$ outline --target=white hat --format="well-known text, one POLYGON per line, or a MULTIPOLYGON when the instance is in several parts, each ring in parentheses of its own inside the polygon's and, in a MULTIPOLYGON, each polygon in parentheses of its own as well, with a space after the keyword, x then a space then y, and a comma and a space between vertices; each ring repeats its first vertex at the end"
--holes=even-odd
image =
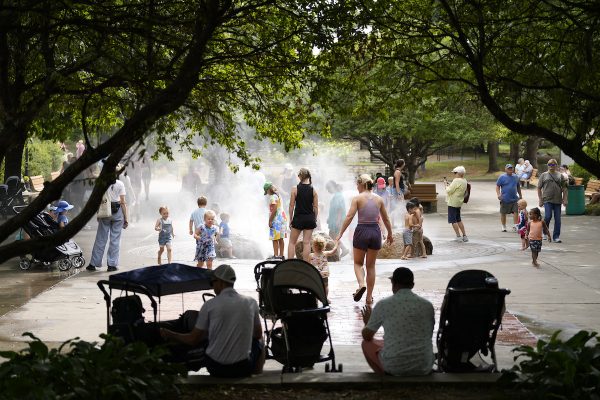
POLYGON ((232 284, 236 282, 236 276, 235 272, 231 266, 226 264, 222 264, 212 271, 212 277, 223 281, 232 284))
POLYGON ((466 172, 464 166, 456 166, 452 171, 452 172, 457 173, 465 174, 466 172))

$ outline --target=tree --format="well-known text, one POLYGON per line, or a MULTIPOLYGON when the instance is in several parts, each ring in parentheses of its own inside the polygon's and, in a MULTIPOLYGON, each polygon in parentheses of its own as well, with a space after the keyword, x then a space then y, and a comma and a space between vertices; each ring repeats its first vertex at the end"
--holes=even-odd
POLYGON ((372 157, 383 162, 392 170, 397 159, 405 159, 410 182, 414 182, 416 171, 426 162, 427 157, 440 150, 457 144, 466 145, 476 143, 491 130, 493 120, 482 111, 481 107, 462 92, 458 91, 456 85, 446 83, 433 86, 425 86, 418 84, 411 75, 401 73, 402 69, 393 61, 371 58, 363 53, 354 59, 354 63, 343 68, 336 64, 336 71, 321 81, 318 90, 319 101, 327 110, 333 137, 358 140, 368 149, 372 157))
POLYGON ((234 129, 240 116, 256 129, 257 138, 282 142, 288 150, 301 142, 306 103, 294 100, 301 97, 302 89, 310 76, 314 46, 325 48, 334 40, 325 22, 335 21, 340 12, 331 5, 309 0, 289 1, 257 1, 205 0, 158 3, 154 0, 141 0, 137 2, 15 2, 1 7, 0 54, 4 63, 0 68, 0 102, 1 150, 18 144, 21 136, 38 135, 48 138, 61 137, 56 131, 41 131, 44 124, 65 119, 84 134, 88 150, 54 181, 45 183, 44 190, 26 209, 0 226, 0 240, 4 240, 50 202, 59 198, 63 189, 84 170, 101 159, 106 160, 88 202, 66 228, 48 237, 12 243, 0 247, 0 262, 14 256, 61 243, 78 232, 95 213, 120 161, 135 162, 150 134, 155 138, 158 151, 171 156, 170 141, 176 141, 197 154, 202 150, 194 146, 194 137, 200 136, 210 143, 218 143, 233 152, 248 165, 255 161, 234 129), (3 93, 20 89, 21 101, 13 114, 7 112, 8 97, 2 97, 3 93), (19 112, 27 116, 15 124, 14 117, 19 112), (96 147, 89 138, 95 136, 102 139, 96 147), (36 59, 38 39, 42 51, 36 59))
POLYGON ((365 25, 372 25, 371 35, 385 45, 378 49, 379 54, 402 61, 414 71, 427 73, 422 80, 427 83, 443 81, 459 83, 476 95, 497 121, 516 133, 530 137, 544 138, 555 144, 582 166, 595 174, 600 175, 600 159, 585 152, 584 148, 596 138, 600 121, 600 59, 598 30, 600 9, 596 3, 584 0, 469 1, 465 0, 407 1, 402 2, 366 0, 359 3, 365 25))

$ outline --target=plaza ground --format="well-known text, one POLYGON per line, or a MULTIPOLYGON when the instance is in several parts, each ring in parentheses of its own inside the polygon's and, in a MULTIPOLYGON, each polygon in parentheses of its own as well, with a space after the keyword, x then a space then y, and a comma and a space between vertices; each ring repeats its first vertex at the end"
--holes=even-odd
MULTIPOLYGON (((542 268, 533 268, 529 251, 520 252, 520 240, 515 233, 501 232, 493 182, 475 182, 473 186, 471 200, 463 209, 463 218, 470 241, 466 243, 453 242, 454 234, 446 222, 445 206, 441 195, 437 214, 426 214, 425 233, 433 242, 434 254, 425 260, 378 260, 375 301, 391 294, 391 287, 388 278, 397 266, 407 266, 415 272, 415 291, 430 300, 436 308, 437 317, 447 282, 456 272, 467 269, 485 269, 497 277, 501 286, 513 291, 507 298, 507 314, 496 345, 501 369, 513 364, 512 348, 520 344, 530 344, 558 329, 568 336, 581 329, 600 331, 600 315, 597 311, 600 300, 600 226, 598 217, 578 216, 563 216, 562 244, 545 243, 540 258, 542 268)), ((16 259, 0 265, 0 349, 18 349, 24 346, 23 332, 31 332, 45 341, 57 344, 74 337, 92 341, 99 340, 98 335, 106 331, 106 307, 96 282, 109 276, 106 271, 92 273, 85 271, 63 273, 42 268, 25 272, 19 270, 16 259)), ((370 372, 360 350, 360 331, 363 325, 360 316, 360 309, 364 303, 355 303, 352 299, 356 284, 351 260, 347 257, 340 262, 331 264, 330 291, 332 310, 329 316, 337 362, 344 364, 344 374, 360 374, 370 372)), ((154 218, 134 224, 124 232, 121 256, 121 271, 155 264, 157 245, 153 228, 154 218)), ((201 297, 198 293, 166 297, 161 303, 160 316, 163 320, 175 317, 185 309, 201 307, 201 297)), ((245 294, 256 296, 256 284, 252 272, 257 260, 216 260, 229 263, 235 268, 238 278, 236 288, 245 294)), ((181 234, 174 241, 175 262, 192 264, 194 242, 185 232, 186 215, 194 209, 182 210, 179 222, 181 234)), ((82 231, 76 238, 88 259, 96 231, 92 228, 82 231)), ((276 376, 282 366, 271 360, 266 365, 267 375, 276 376)), ((538 203, 534 188, 523 192, 530 205, 538 203)), ((316 365, 314 369, 306 371, 304 375, 321 374, 324 366, 316 365)), ((156 205, 152 197, 147 207, 154 209, 156 205)), ((146 311, 146 318, 151 319, 151 311, 146 311)), ((438 193, 443 191, 438 183, 438 193)), ((175 202, 176 194, 170 199, 175 202)))

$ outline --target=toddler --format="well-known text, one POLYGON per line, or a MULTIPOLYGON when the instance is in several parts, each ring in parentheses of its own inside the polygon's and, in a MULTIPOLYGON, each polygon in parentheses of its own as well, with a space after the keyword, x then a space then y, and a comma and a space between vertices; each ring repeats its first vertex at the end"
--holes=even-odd
POLYGON ((161 217, 156 221, 155 227, 155 231, 159 231, 158 240, 159 245, 158 256, 158 265, 161 265, 162 261, 162 255, 166 246, 167 250, 167 257, 169 265, 172 261, 172 239, 175 237, 172 221, 169 217, 169 209, 165 206, 161 206, 159 209, 159 213, 161 217))
POLYGON ((230 239, 230 230, 229 223, 230 217, 228 213, 220 213, 221 224, 220 222, 219 227, 218 244, 219 242, 221 256, 225 258, 234 258, 233 253, 232 247, 232 243, 230 239))
POLYGON ((521 199, 517 202, 518 210, 518 222, 517 229, 520 236, 522 245, 521 250, 526 250, 529 246, 528 238, 526 234, 527 230, 528 219, 527 204, 526 200, 521 199))
POLYGON ((405 226, 403 231, 403 235, 404 247, 403 253, 400 259, 405 260, 412 258, 413 250, 413 228, 418 225, 415 215, 416 209, 418 208, 414 203, 408 202, 406 205, 407 212, 404 217, 405 226))
POLYGON ((198 208, 193 211, 190 218, 189 223, 189 235, 193 235, 196 230, 203 224, 204 220, 204 215, 208 201, 206 197, 200 196, 197 201, 198 208))
POLYGON ((551 242, 551 238, 548 227, 541 217, 541 212, 539 208, 535 207, 529 211, 529 217, 530 221, 528 225, 528 230, 527 234, 529 241, 529 245, 531 249, 532 257, 532 264, 537 267, 539 267, 539 263, 537 261, 539 253, 542 247, 542 233, 548 236, 548 242, 551 242))
POLYGON ((215 239, 217 232, 217 228, 214 224, 216 215, 214 211, 210 210, 206 210, 204 214, 204 224, 200 225, 196 230, 194 236, 196 240, 196 251, 194 260, 197 261, 197 267, 203 267, 205 261, 208 269, 212 269, 212 263, 214 258, 216 258, 215 245, 215 239))
POLYGON ((320 273, 323 279, 326 296, 328 296, 328 284, 329 270, 327 257, 332 255, 336 253, 338 247, 338 243, 336 240, 334 247, 328 251, 324 251, 326 244, 325 238, 319 235, 315 235, 312 240, 312 250, 314 251, 309 254, 309 261, 320 273))
POLYGON ((415 210, 415 219, 416 225, 412 229, 412 238, 413 246, 418 247, 420 254, 420 258, 427 258, 426 250, 423 239, 423 231, 424 213, 422 205, 417 197, 414 197, 409 201, 417 206, 415 210))
POLYGON ((59 229, 63 229, 69 221, 67 214, 67 211, 75 207, 64 200, 60 200, 57 204, 54 210, 59 229))

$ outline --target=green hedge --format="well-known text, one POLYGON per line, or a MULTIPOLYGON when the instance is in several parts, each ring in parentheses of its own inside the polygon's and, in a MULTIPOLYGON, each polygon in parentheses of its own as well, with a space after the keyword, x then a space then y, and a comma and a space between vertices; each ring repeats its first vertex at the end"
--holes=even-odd
MULTIPOLYGON (((62 152, 57 143, 49 141, 42 141, 35 139, 33 141, 28 143, 29 151, 29 176, 41 175, 48 179, 50 178, 50 173, 54 171, 59 171, 62 166, 62 152)), ((25 153, 24 151, 22 165, 22 173, 25 174, 25 153)))

